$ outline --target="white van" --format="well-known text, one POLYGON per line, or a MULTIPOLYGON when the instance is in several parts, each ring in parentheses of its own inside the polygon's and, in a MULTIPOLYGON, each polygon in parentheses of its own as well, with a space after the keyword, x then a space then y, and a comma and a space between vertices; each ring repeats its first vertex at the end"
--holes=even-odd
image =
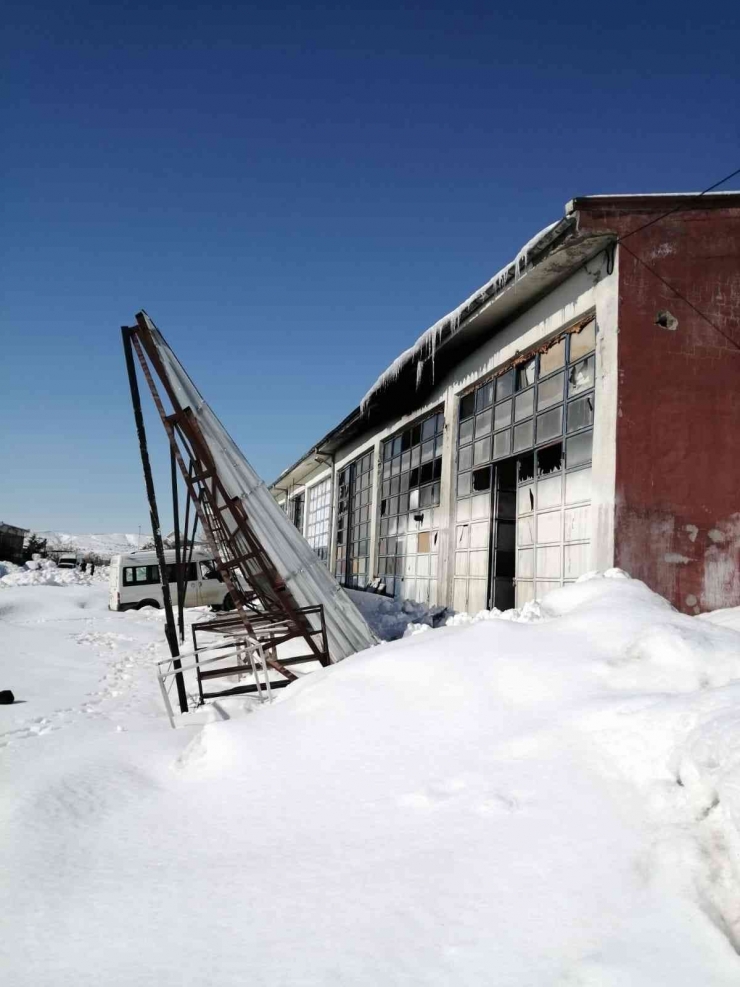
POLYGON ((76 568, 78 564, 78 558, 76 554, 70 553, 60 554, 57 560, 57 567, 62 568, 76 568))
MULTIPOLYGON (((148 605, 160 609, 163 605, 162 592, 156 553, 152 551, 140 551, 122 555, 112 556, 110 564, 110 586, 109 609, 119 611, 142 608, 148 605)), ((191 607, 208 605, 226 609, 232 609, 231 600, 223 580, 207 550, 195 548, 188 567, 185 600, 185 607, 191 607)), ((176 554, 174 550, 166 550, 164 554, 169 573, 170 591, 174 607, 177 603, 177 585, 175 568, 176 554)))

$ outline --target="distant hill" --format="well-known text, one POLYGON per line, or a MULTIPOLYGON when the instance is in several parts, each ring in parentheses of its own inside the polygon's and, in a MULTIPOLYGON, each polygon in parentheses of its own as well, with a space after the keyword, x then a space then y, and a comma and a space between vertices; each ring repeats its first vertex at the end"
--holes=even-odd
POLYGON ((40 531, 36 533, 40 539, 47 539, 47 549, 75 551, 87 554, 93 554, 107 558, 115 554, 135 551, 139 545, 143 546, 152 537, 148 534, 109 533, 74 534, 54 531, 40 531))

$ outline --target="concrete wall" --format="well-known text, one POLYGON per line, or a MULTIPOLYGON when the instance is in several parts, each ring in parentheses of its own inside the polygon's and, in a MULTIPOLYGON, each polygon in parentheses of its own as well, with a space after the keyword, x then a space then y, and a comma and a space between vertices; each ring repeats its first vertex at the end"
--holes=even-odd
MULTIPOLYGON (((720 196, 703 198, 700 208, 685 208, 627 239, 619 248, 619 394, 616 440, 616 563, 645 582, 686 613, 740 605, 740 350, 721 334, 725 333, 740 344, 740 206, 720 196), (660 278, 675 286, 688 302, 678 297, 660 278), (657 272, 651 273, 627 248, 657 272), (713 327, 691 305, 711 319, 713 327)), ((613 199, 578 204, 580 228, 632 230, 672 207, 670 202, 643 203, 639 212, 627 202, 613 199)))

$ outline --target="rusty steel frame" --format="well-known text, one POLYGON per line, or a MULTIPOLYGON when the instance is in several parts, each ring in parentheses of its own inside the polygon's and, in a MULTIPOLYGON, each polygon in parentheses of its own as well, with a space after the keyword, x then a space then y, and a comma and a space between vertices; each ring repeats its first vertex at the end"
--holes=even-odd
POLYGON ((132 345, 168 438, 172 455, 177 465, 219 572, 236 608, 229 616, 210 624, 213 631, 221 624, 240 625, 243 633, 261 641, 271 653, 265 657, 266 664, 284 677, 286 685, 297 677, 287 666, 290 661, 282 662, 275 656, 277 644, 301 637, 309 647, 309 655, 303 660, 317 660, 323 666, 330 664, 323 606, 300 607, 276 569, 252 527, 244 505, 238 497, 230 497, 221 480, 209 446, 191 409, 180 405, 151 337, 147 317, 141 312, 136 315, 137 325, 128 330, 132 345), (167 413, 152 373, 153 368, 173 409, 172 415, 167 413), (309 618, 317 614, 320 627, 314 628, 309 618), (281 628, 281 634, 273 633, 277 626, 281 628), (229 514, 229 525, 223 517, 229 514))

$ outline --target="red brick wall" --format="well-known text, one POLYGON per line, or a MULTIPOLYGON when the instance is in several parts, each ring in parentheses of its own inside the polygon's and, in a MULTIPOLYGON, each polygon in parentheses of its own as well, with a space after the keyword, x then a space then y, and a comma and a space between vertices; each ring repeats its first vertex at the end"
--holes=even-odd
MULTIPOLYGON (((740 242, 740 195, 705 199, 632 236, 619 248, 618 393, 615 542, 616 564, 642 580, 686 613, 740 605, 740 242), (738 343, 736 348, 631 256, 628 247, 738 343), (659 310, 668 310, 678 321, 675 331, 655 325, 659 310)), ((673 207, 680 200, 576 200, 580 228, 613 229, 621 235, 673 207)))

